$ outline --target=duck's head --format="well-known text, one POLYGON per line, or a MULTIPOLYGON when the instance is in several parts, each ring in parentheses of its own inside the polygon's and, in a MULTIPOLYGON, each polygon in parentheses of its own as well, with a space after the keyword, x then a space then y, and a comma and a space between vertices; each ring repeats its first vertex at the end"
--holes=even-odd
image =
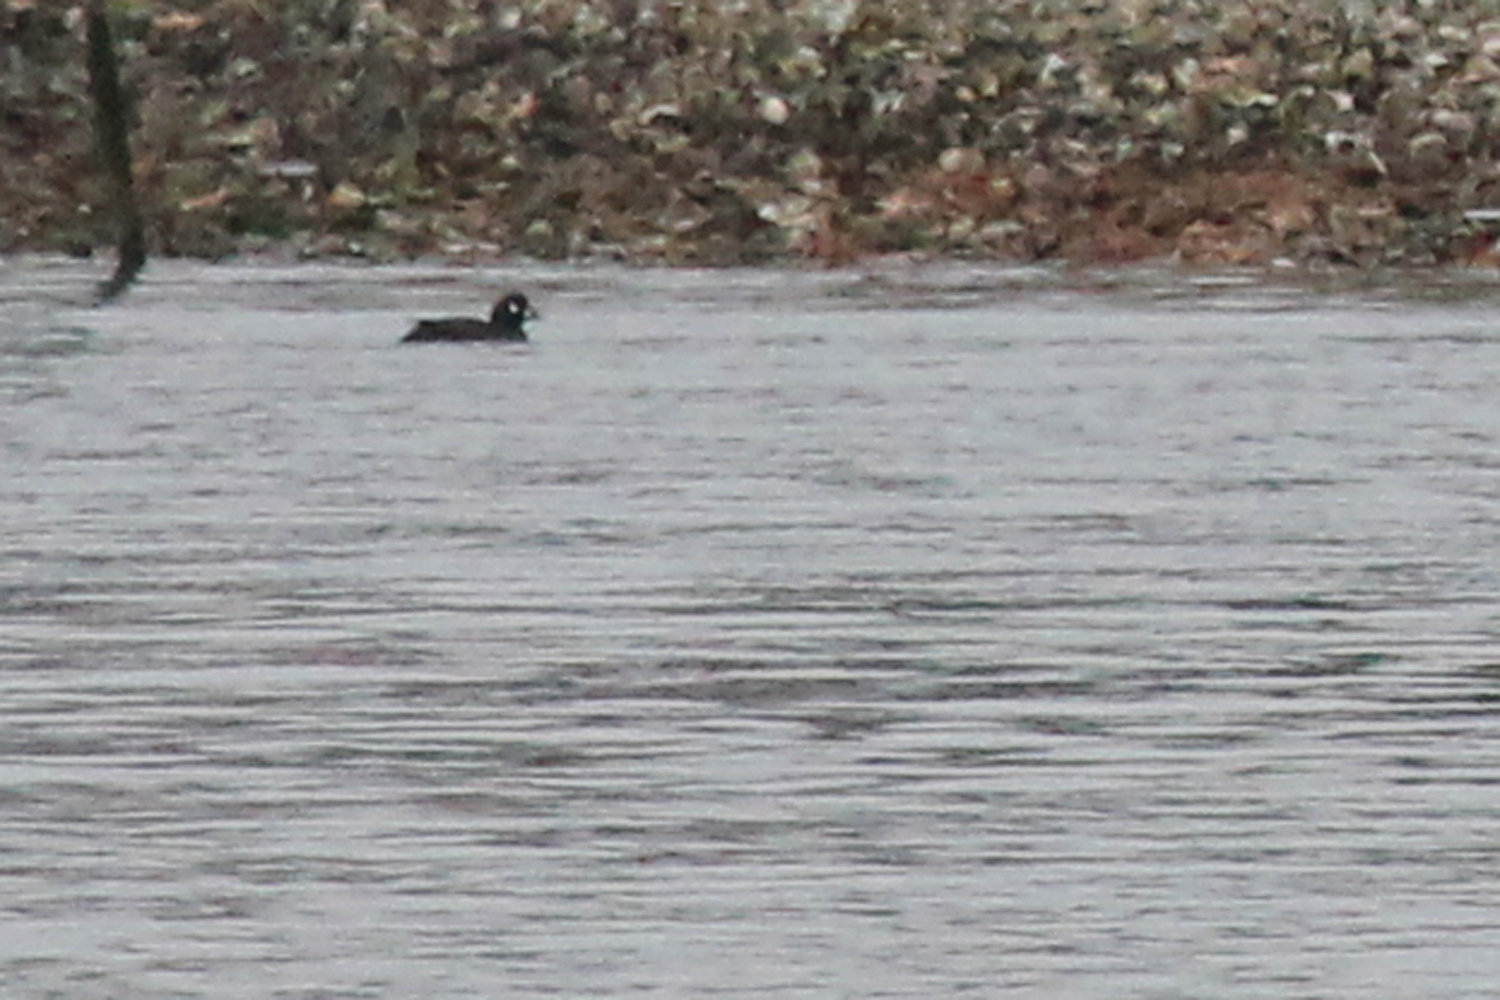
POLYGON ((491 323, 514 329, 520 329, 526 321, 539 319, 540 315, 531 305, 525 295, 519 292, 511 292, 497 302, 491 316, 491 323))

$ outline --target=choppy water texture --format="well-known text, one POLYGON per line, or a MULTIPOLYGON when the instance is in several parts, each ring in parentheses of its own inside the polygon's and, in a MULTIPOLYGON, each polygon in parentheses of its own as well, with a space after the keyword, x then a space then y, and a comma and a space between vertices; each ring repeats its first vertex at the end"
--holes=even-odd
POLYGON ((1052 274, 936 268, 825 274, 160 266, 118 307, 80 308, 90 276, 81 265, 19 260, 0 279, 0 995, 87 998, 899 997, 1162 998, 1489 997, 1500 974, 1500 615, 1500 328, 1487 287, 1426 295, 1143 278, 1104 285, 1052 274), (514 283, 546 313, 531 345, 395 346, 414 316, 484 310, 514 283))

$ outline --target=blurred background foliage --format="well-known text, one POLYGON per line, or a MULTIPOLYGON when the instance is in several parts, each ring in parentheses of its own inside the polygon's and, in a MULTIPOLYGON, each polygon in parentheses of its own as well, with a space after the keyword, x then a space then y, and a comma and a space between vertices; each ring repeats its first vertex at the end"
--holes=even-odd
MULTIPOLYGON (((1161 255, 1215 263, 1291 258, 1414 264, 1474 257, 1476 241, 1462 210, 1496 203, 1497 110, 1500 106, 1500 2, 1081 0, 1065 3, 1010 0, 519 0, 121 0, 111 5, 135 111, 136 173, 156 252, 209 256, 266 249, 388 257, 428 253, 598 255, 672 262, 741 263, 798 255, 836 262, 877 251, 1116 262, 1161 255)), ((0 249, 81 249, 108 240, 86 106, 81 6, 55 0, 0 0, 0 249)))

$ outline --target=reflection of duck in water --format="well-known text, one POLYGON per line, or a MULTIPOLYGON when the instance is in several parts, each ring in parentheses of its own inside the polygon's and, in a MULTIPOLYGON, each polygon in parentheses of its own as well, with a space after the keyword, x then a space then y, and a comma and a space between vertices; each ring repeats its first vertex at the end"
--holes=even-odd
POLYGON ((453 342, 495 340, 506 341, 527 341, 524 325, 527 320, 539 318, 539 314, 531 307, 525 295, 518 292, 512 292, 497 302, 488 321, 470 318, 449 318, 422 320, 402 339, 401 343, 422 342, 453 342))

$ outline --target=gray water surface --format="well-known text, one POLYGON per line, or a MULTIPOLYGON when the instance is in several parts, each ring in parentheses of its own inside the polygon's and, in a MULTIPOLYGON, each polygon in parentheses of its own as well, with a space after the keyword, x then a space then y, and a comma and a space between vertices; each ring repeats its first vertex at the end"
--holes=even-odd
POLYGON ((22 259, 0 269, 0 996, 87 998, 893 997, 1160 998, 1491 997, 1500 974, 1500 329, 1489 295, 1308 290, 1247 279, 1110 281, 940 266, 815 274, 557 269, 158 267, 118 307, 80 308, 92 274, 80 265, 22 259), (395 345, 415 316, 479 312, 514 283, 545 312, 531 345, 395 345))

